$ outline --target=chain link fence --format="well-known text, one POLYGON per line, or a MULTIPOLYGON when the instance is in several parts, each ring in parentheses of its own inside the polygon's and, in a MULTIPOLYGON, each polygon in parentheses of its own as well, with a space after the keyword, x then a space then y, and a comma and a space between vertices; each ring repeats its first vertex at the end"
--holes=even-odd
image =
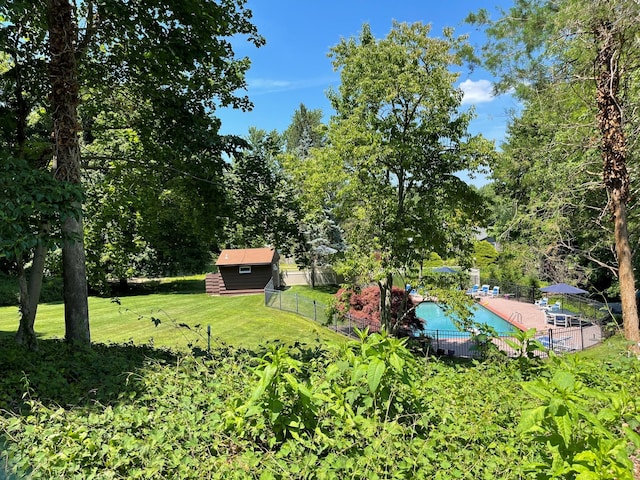
MULTIPOLYGON (((265 305, 271 307, 303 316, 331 330, 353 338, 357 337, 356 330, 367 329, 371 332, 379 332, 380 323, 370 319, 349 315, 339 316, 331 312, 328 304, 298 294, 280 290, 267 286, 264 291, 265 305)), ((479 358, 486 354, 487 347, 477 337, 467 332, 443 330, 425 330, 418 336, 411 339, 412 343, 427 354, 431 353, 442 356, 474 358, 479 358)), ((600 330, 579 327, 562 329, 562 335, 551 330, 540 333, 536 340, 547 349, 559 354, 581 350, 601 341, 600 330)), ((513 338, 507 333, 499 333, 491 339, 491 343, 500 350, 511 356, 519 355, 507 342, 513 338)), ((587 299, 579 300, 588 300, 579 304, 584 318, 595 318, 602 315, 600 304, 595 304, 587 299)), ((530 298, 531 292, 524 289, 517 291, 525 294, 518 299, 527 302, 530 298)), ((547 356, 546 351, 539 351, 539 356, 547 356)))
POLYGON ((542 293, 538 287, 520 285, 508 282, 503 282, 496 280, 487 280, 483 283, 489 284, 491 289, 495 286, 500 287, 500 296, 510 299, 527 303, 534 303, 544 296, 550 297, 554 297, 554 301, 560 301, 564 307, 570 306, 570 309, 577 315, 599 325, 603 325, 612 319, 610 311, 606 304, 595 299, 587 295, 561 294, 554 295, 542 293))
POLYGON ((352 316, 348 314, 343 317, 332 313, 328 304, 297 294, 266 287, 264 291, 265 299, 265 305, 269 307, 298 314, 314 321, 332 330, 350 337, 357 337, 356 329, 361 330, 368 328, 370 332, 377 332, 381 329, 379 323, 369 319, 352 316))

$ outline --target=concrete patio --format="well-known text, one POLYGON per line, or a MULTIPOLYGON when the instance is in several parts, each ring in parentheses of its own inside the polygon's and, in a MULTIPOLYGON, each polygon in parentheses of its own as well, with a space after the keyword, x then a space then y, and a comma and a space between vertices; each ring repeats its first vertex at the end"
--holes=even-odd
POLYGON ((585 324, 581 326, 566 327, 562 326, 557 326, 547 323, 545 312, 536 305, 500 297, 487 297, 479 297, 479 303, 499 316, 520 328, 526 330, 534 327, 540 335, 550 335, 556 338, 570 338, 572 344, 578 349, 584 349, 602 342, 602 332, 600 326, 593 324, 585 324))

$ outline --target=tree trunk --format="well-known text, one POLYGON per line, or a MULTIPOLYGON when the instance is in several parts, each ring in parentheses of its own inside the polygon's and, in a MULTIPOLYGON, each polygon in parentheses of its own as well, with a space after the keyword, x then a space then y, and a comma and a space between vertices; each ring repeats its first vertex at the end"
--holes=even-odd
POLYGON ((316 268, 315 259, 312 259, 311 264, 310 272, 311 288, 314 289, 315 289, 315 272, 316 268))
POLYGON ((393 276, 389 273, 384 280, 379 281, 378 284, 380 292, 380 322, 382 327, 389 333, 395 333, 392 331, 391 318, 391 293, 393 281, 393 276))
MULTIPOLYGON (((35 320, 40 297, 43 280, 44 267, 47 251, 47 247, 45 242, 40 242, 35 250, 28 285, 23 266, 19 264, 20 305, 21 317, 18 331, 16 335, 16 342, 20 344, 25 344, 32 350, 37 350, 37 339, 34 328, 35 320)), ((41 235, 46 236, 49 230, 48 224, 42 223, 40 230, 41 235)))
POLYGON ((615 241, 617 257, 618 257, 620 290, 623 316, 623 322, 625 338, 636 343, 640 342, 640 336, 636 297, 635 281, 632 262, 632 253, 628 238, 626 212, 626 206, 624 202, 614 201, 615 241))
POLYGON ((88 317, 88 290, 86 276, 84 244, 81 239, 83 231, 81 220, 69 216, 63 221, 62 228, 64 239, 62 255, 64 277, 65 337, 68 342, 84 346, 90 346, 90 333, 88 317))
POLYGON ((35 313, 32 314, 31 309, 32 302, 30 300, 23 260, 21 258, 18 262, 18 272, 19 292, 20 298, 19 303, 21 316, 20 317, 19 327, 15 339, 18 344, 26 345, 31 350, 37 350, 37 338, 34 329, 34 323, 31 319, 35 318, 35 313))
POLYGON ((627 227, 626 203, 629 195, 629 176, 626 164, 626 141, 621 108, 618 100, 620 84, 620 72, 618 63, 619 47, 614 30, 614 26, 607 20, 603 20, 595 27, 599 48, 596 63, 597 72, 596 83, 597 116, 598 126, 602 136, 603 180, 610 197, 614 226, 615 244, 617 256, 625 338, 637 344, 640 340, 639 320, 636 301, 635 281, 632 262, 632 256, 627 227))
MULTIPOLYGON (((79 102, 79 90, 76 59, 77 31, 73 18, 73 7, 67 0, 47 0, 50 56, 49 73, 51 88, 50 100, 53 120, 54 164, 55 176, 58 180, 81 184, 80 155, 78 133, 80 129, 77 114, 77 106, 79 102)), ((62 221, 61 229, 64 237, 63 250, 63 266, 65 317, 65 337, 68 342, 84 346, 90 345, 85 255, 83 242, 82 213, 81 205, 77 205, 77 218, 69 216, 62 221)))

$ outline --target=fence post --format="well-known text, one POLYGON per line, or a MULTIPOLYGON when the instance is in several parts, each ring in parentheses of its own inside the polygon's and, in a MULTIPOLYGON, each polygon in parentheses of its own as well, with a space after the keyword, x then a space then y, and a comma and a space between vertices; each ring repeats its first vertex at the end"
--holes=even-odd
POLYGON ((210 355, 211 343, 211 327, 209 324, 207 327, 207 351, 210 355))
POLYGON ((313 302, 314 310, 314 321, 318 322, 317 321, 317 317, 316 306, 316 301, 314 298, 313 302))

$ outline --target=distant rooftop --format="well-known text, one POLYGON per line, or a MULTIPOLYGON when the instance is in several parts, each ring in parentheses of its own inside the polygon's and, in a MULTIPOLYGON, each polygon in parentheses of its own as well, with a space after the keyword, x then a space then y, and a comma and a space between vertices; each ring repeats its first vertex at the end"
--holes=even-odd
POLYGON ((221 252, 216 264, 218 266, 254 265, 267 265, 272 263, 276 254, 276 250, 269 248, 252 248, 250 249, 226 249, 221 252))

